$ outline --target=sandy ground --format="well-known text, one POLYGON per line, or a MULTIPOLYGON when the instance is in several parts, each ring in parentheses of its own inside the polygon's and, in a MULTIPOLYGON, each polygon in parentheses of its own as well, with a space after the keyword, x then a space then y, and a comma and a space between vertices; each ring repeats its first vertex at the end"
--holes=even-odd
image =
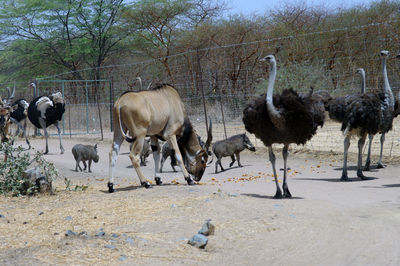
MULTIPOLYGON (((45 157, 56 165, 62 177, 56 181, 57 194, 18 198, 0 197, 0 212, 4 217, 0 219, 0 265, 52 265, 57 264, 80 265, 296 265, 400 265, 400 166, 391 163, 384 169, 365 172, 371 180, 361 181, 356 177, 354 156, 351 157, 349 176, 353 182, 337 182, 341 174, 342 155, 291 154, 289 158, 289 187, 294 198, 274 201, 275 186, 271 175, 272 171, 264 149, 255 153, 245 152, 241 154, 243 167, 228 168, 229 158, 223 159, 223 165, 229 170, 214 174, 214 163, 208 167, 199 185, 186 186, 181 173, 172 173, 168 160, 164 168, 167 172, 162 174, 164 185, 146 189, 141 187, 128 158, 128 144, 124 144, 118 159, 116 169, 116 193, 109 194, 107 190, 109 141, 99 142, 100 162, 92 166, 93 173, 76 173, 71 148, 76 143, 96 143, 95 139, 64 139, 65 154, 60 156, 57 137, 50 140, 50 154, 45 157), (197 233, 206 219, 211 219, 216 228, 205 249, 201 250, 187 244, 187 240, 197 233), (65 191, 64 177, 69 178, 74 185, 88 185, 87 191, 65 191), (63 234, 68 230, 79 232, 86 231, 88 236, 67 237, 63 234), (95 236, 102 227, 106 234, 102 237, 95 236)), ((153 180, 153 163, 150 155, 148 166, 143 168, 145 174, 153 180)), ((44 139, 34 139, 31 144, 39 150, 44 148, 44 139)), ((277 167, 283 167, 282 156, 277 152, 277 167)))

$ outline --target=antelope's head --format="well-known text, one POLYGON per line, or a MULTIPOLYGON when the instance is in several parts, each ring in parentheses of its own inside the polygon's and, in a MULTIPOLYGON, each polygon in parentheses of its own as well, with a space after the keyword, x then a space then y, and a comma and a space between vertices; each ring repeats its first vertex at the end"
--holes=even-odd
POLYGON ((183 159, 183 161, 188 172, 194 176, 194 181, 200 181, 205 171, 207 165, 208 157, 208 151, 210 144, 212 140, 211 125, 211 121, 209 127, 207 140, 203 147, 200 145, 199 140, 195 131, 189 121, 185 119, 185 127, 183 136, 179 139, 178 143, 180 148, 183 159))

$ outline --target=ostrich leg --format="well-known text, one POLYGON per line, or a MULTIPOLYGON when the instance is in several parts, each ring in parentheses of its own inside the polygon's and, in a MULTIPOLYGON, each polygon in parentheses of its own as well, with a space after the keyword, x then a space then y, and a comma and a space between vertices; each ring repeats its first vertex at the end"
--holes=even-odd
POLYGON ((357 172, 357 176, 361 178, 362 180, 366 180, 367 179, 364 175, 362 171, 362 150, 365 143, 366 135, 366 134, 362 136, 361 136, 358 142, 358 157, 357 172))
POLYGON ((46 144, 45 150, 44 154, 48 154, 48 134, 46 126, 46 122, 41 118, 37 119, 39 120, 39 123, 42 128, 44 131, 45 138, 46 144))
POLYGON ((344 153, 343 166, 342 175, 340 180, 343 181, 349 181, 347 171, 347 160, 348 150, 350 146, 350 137, 348 136, 346 136, 344 142, 344 153))
POLYGON ((288 146, 289 145, 285 144, 282 151, 284 162, 284 171, 283 188, 283 197, 289 198, 293 197, 292 196, 288 188, 287 183, 287 164, 288 150, 288 146))
POLYGON ((270 146, 268 147, 269 151, 269 158, 272 165, 273 171, 276 187, 276 193, 274 197, 275 199, 279 199, 282 198, 282 192, 279 186, 277 176, 275 164, 276 158, 273 152, 272 146, 270 146))
POLYGON ((58 131, 58 133, 60 145, 61 154, 64 154, 64 150, 65 151, 62 144, 61 134, 61 130, 58 124, 58 122, 56 122, 55 125, 58 131))
POLYGON ((371 134, 368 135, 369 140, 368 151, 366 162, 363 170, 365 171, 369 171, 370 169, 370 163, 371 149, 373 138, 374 136, 371 134))
POLYGON ((382 163, 383 145, 385 140, 385 133, 382 133, 381 135, 380 142, 381 146, 380 147, 380 155, 379 160, 377 166, 377 168, 383 168, 387 167, 382 163))

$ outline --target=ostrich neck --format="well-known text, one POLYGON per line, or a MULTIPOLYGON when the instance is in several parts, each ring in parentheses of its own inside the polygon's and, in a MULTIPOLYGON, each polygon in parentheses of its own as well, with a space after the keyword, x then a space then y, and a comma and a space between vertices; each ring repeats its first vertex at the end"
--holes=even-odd
POLYGON ((273 94, 274 86, 276 75, 276 62, 274 59, 272 62, 271 60, 271 65, 269 77, 267 93, 266 98, 266 103, 268 112, 272 122, 276 128, 277 127, 279 129, 283 129, 284 125, 284 120, 279 110, 274 106, 273 101, 273 94))
POLYGON ((384 85, 384 90, 385 96, 389 98, 389 104, 392 106, 394 106, 394 98, 389 82, 387 74, 386 63, 386 59, 387 58, 383 57, 382 62, 382 70, 384 85))
POLYGON ((364 72, 360 72, 361 78, 361 92, 363 95, 366 91, 365 85, 366 83, 365 73, 364 72))

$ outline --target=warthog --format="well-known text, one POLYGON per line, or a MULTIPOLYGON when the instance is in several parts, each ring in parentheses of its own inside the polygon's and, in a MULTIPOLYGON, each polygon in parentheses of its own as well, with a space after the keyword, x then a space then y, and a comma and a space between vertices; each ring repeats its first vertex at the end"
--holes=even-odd
MULTIPOLYGON (((146 162, 147 157, 149 156, 151 152, 150 145, 150 139, 145 139, 142 150, 140 154, 140 166, 145 166, 147 165, 146 162)), ((131 143, 129 147, 130 147, 130 150, 132 150, 133 144, 131 143)))
POLYGON ((82 170, 82 169, 79 164, 82 160, 84 167, 83 171, 84 170, 86 170, 87 166, 85 161, 88 161, 88 172, 91 172, 91 164, 92 160, 96 163, 98 162, 99 158, 98 154, 97 153, 97 144, 93 145, 95 146, 90 145, 76 144, 72 149, 72 153, 76 161, 76 166, 75 171, 78 171, 78 167, 81 172, 82 170))
POLYGON ((232 160, 229 166, 232 167, 235 161, 235 154, 236 158, 239 167, 242 167, 240 160, 240 152, 247 148, 252 151, 256 150, 252 143, 250 141, 246 134, 238 134, 240 135, 235 135, 225 140, 217 141, 213 146, 213 152, 217 158, 215 165, 215 173, 217 173, 218 163, 222 171, 224 171, 221 162, 221 158, 224 157, 230 156, 232 160))

